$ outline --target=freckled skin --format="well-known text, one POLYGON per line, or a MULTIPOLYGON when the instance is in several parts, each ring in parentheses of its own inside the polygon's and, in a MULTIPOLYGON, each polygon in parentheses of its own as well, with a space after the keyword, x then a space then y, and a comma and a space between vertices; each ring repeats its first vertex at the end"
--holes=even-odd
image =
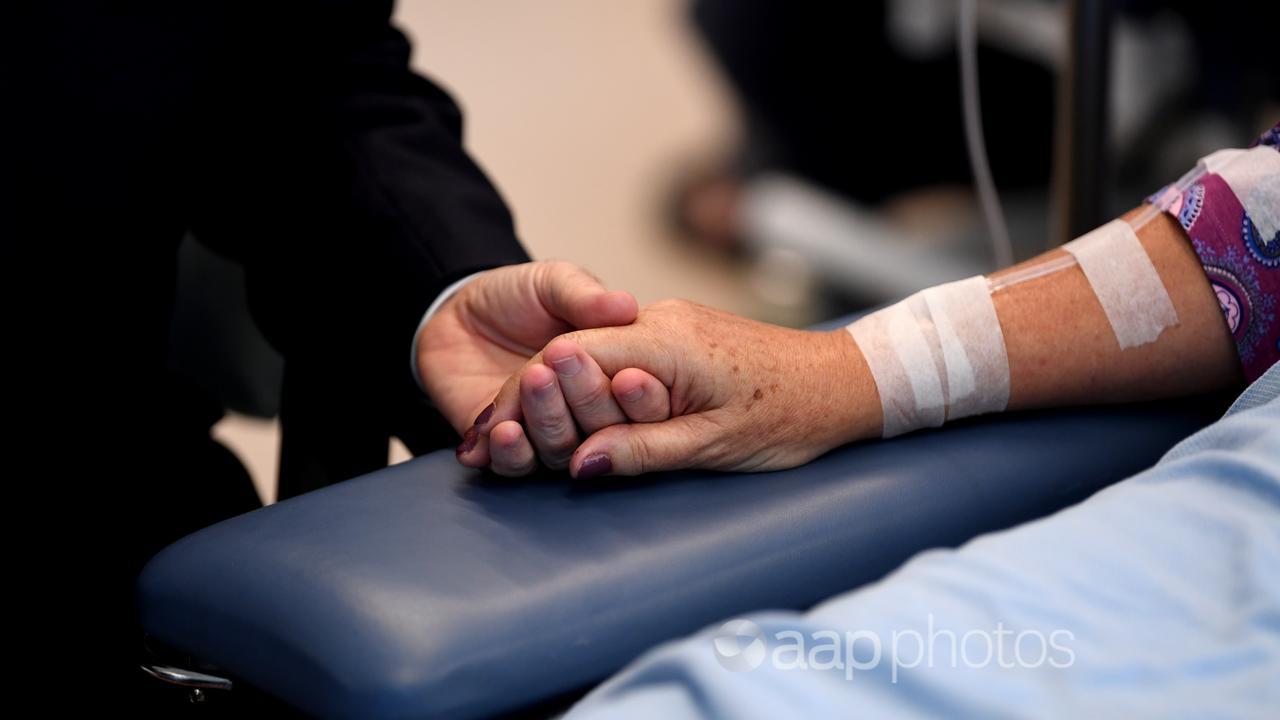
POLYGON ((847 331, 816 332, 796 330, 765 324, 683 300, 668 300, 646 307, 633 325, 576 332, 564 336, 582 345, 609 375, 631 366, 652 374, 670 389, 671 416, 688 416, 699 430, 688 434, 698 442, 682 461, 683 466, 743 470, 779 469, 802 464, 840 445, 880 433, 880 405, 869 369, 847 331), (750 341, 750 352, 733 352, 734 346, 750 341), (805 379, 787 383, 789 392, 781 392, 780 379, 805 379))
POLYGON ((1076 267, 1012 286, 993 295, 1009 358, 1011 384, 1010 409, 1099 402, 1126 402, 1194 392, 1207 392, 1238 381, 1239 371, 1229 334, 1203 269, 1176 220, 1163 213, 1136 233, 1157 270, 1179 316, 1179 324, 1163 331, 1156 342, 1121 351, 1102 308, 1082 271, 1076 267))

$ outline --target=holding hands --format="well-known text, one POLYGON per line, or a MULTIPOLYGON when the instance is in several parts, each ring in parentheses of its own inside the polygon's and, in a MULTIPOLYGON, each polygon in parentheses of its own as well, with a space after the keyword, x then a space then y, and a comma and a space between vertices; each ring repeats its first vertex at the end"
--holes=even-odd
MULTIPOLYGON (((882 399, 867 361, 849 331, 800 331, 757 322, 686 301, 666 300, 640 310, 629 293, 610 293, 582 269, 563 263, 534 263, 492 271, 467 286, 432 319, 419 345, 419 365, 429 392, 464 438, 456 453, 461 464, 510 476, 526 475, 541 465, 565 470, 578 479, 686 468, 750 471, 780 469, 802 464, 844 443, 882 435, 882 399)), ((1123 347, 1086 274, 1080 269, 1036 275, 1036 282, 1009 284, 989 298, 1006 371, 1007 410, 1089 402, 1123 402, 1214 390, 1240 381, 1234 342, 1203 268, 1175 218, 1157 214, 1137 238, 1168 292, 1178 321, 1141 346, 1123 347)), ((925 350, 912 355, 915 371, 937 370, 941 387, 944 369, 923 335, 928 327, 942 343, 932 311, 917 317, 913 297, 901 302, 925 350)), ((910 402, 936 409, 937 392, 904 374, 883 400, 896 413, 910 402)), ((901 364, 903 337, 885 333, 878 341, 893 345, 901 364)), ((1009 271, 1056 261, 1043 255, 1009 271)), ((973 299, 960 299, 955 307, 981 309, 973 299)), ((966 325, 974 348, 983 334, 966 325)))
POLYGON ((521 370, 537 351, 556 337, 573 330, 633 323, 639 308, 629 292, 608 292, 599 281, 580 267, 567 262, 533 262, 494 269, 476 277, 445 302, 418 333, 415 360, 423 386, 445 418, 464 438, 464 444, 484 446, 487 440, 471 430, 473 419, 489 404, 508 377, 521 370))
POLYGON ((597 323, 559 335, 506 379, 492 405, 481 411, 457 451, 460 463, 513 477, 531 472, 541 463, 584 480, 605 474, 630 475, 669 469, 771 470, 797 466, 849 441, 879 434, 879 402, 868 368, 847 331, 803 332, 761 323, 682 300, 666 300, 643 309, 632 323, 597 323))

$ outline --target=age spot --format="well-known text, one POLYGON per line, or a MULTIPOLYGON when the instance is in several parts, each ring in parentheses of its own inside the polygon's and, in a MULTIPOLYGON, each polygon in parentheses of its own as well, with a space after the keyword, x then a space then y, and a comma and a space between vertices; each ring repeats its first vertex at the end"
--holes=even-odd
POLYGON ((756 388, 753 393, 753 397, 755 400, 759 400, 763 398, 763 393, 760 388, 756 388))

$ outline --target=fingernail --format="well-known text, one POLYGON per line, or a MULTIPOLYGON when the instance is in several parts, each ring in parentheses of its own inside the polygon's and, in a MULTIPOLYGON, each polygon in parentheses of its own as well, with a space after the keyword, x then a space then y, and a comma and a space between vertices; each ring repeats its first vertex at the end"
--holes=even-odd
POLYGON ((612 463, 610 457, 604 454, 595 454, 586 458, 581 464, 577 475, 577 479, 582 480, 586 480, 594 478, 612 471, 612 463))
POLYGON ((559 375, 566 377, 571 377, 577 374, 581 369, 582 365, 576 354, 557 360, 552 361, 552 364, 559 375))
POLYGON ((533 391, 534 396, 539 399, 546 399, 553 395, 556 389, 556 384, 552 382, 541 387, 535 388, 533 391))
POLYGON ((640 386, 631 391, 623 394, 623 399, 628 402, 635 402, 641 399, 645 393, 643 386, 640 386))
POLYGON ((495 404, 491 402, 477 417, 474 423, 474 427, 478 427, 483 425, 491 418, 496 408, 495 404))
POLYGON ((479 433, 476 427, 473 426, 464 433, 462 442, 455 451, 457 456, 461 456, 470 452, 475 446, 479 437, 479 433))

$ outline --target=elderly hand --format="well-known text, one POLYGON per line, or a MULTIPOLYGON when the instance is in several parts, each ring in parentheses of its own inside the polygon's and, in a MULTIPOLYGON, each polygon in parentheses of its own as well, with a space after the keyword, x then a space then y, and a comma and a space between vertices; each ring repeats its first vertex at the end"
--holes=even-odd
POLYGON ((458 450, 459 462, 472 467, 487 467, 499 475, 520 476, 536 470, 539 462, 552 469, 566 469, 581 440, 580 430, 587 435, 609 426, 629 422, 656 422, 670 417, 670 399, 666 386, 644 371, 633 368, 621 370, 611 379, 580 346, 567 342, 554 342, 511 381, 517 407, 513 415, 504 401, 502 411, 493 413, 490 422, 476 425, 485 431, 484 441, 469 445, 465 440, 458 450))
MULTIPOLYGON (((491 438, 490 448, 509 445, 531 470, 534 454, 518 423, 535 389, 546 387, 553 373, 546 365, 575 364, 595 380, 612 375, 607 394, 599 384, 594 397, 613 400, 634 423, 615 422, 594 430, 569 457, 570 474, 580 479, 606 474, 625 475, 687 467, 753 471, 794 467, 849 441, 879 435, 881 416, 878 396, 866 363, 847 331, 813 332, 788 329, 749 320, 686 301, 672 300, 649 306, 630 326, 573 332, 557 339, 503 386, 491 415, 476 427, 491 438), (629 398, 637 391, 642 408, 627 411, 629 398)), ((489 455, 462 451, 458 460, 471 467, 488 465, 489 455)), ((546 405, 555 406, 555 393, 548 387, 546 405)))
POLYGON ((463 448, 483 442, 472 422, 491 400, 508 377, 525 366, 531 356, 556 336, 577 329, 622 325, 632 322, 638 313, 637 301, 627 292, 607 292, 598 280, 576 265, 564 262, 535 262, 490 270, 469 283, 439 309, 419 336, 416 361, 427 391, 440 410, 463 437, 463 448))

